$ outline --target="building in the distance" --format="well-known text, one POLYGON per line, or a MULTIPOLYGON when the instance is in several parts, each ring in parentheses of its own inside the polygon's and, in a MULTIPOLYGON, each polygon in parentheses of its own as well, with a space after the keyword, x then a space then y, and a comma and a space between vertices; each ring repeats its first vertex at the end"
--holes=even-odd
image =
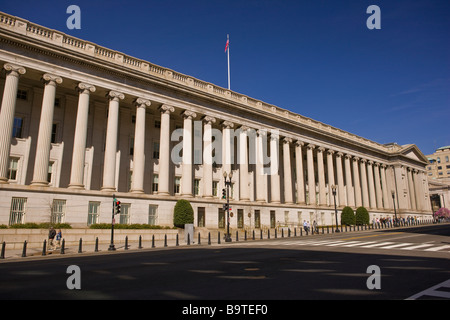
POLYGON ((429 162, 426 168, 428 177, 431 203, 433 212, 437 211, 439 208, 443 207, 450 208, 450 146, 439 147, 433 154, 426 156, 429 162))
POLYGON ((334 223, 334 200, 338 206, 367 207, 372 217, 394 217, 394 204, 398 215, 422 217, 431 214, 426 171, 427 159, 415 145, 381 144, 281 108, 95 44, 65 34, 4 13, 0 13, 0 64, 2 69, 0 81, 1 108, 0 113, 0 224, 53 221, 67 222, 75 226, 85 226, 98 222, 111 222, 113 194, 122 202, 122 212, 115 222, 172 225, 173 209, 177 199, 189 199, 194 209, 196 227, 225 228, 226 221, 223 204, 224 173, 231 174, 230 204, 233 214, 229 221, 232 228, 272 228, 278 225, 301 225, 304 220, 330 225, 334 223), (335 185, 336 197, 331 191, 335 185))

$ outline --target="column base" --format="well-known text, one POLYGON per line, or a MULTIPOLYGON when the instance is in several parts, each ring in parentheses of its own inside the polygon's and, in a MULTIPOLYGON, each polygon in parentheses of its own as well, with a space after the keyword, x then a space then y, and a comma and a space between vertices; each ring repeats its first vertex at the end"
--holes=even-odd
POLYGON ((33 186, 40 186, 47 187, 49 186, 49 182, 47 181, 32 181, 30 185, 33 186))
POLYGON ((103 187, 102 186, 101 191, 106 192, 115 192, 116 190, 116 188, 114 187, 103 187))
POLYGON ((0 178, 0 184, 9 184, 9 179, 7 178, 0 178))
POLYGON ((144 190, 142 189, 136 189, 134 190, 130 190, 131 193, 138 194, 144 194, 144 190))
POLYGON ((193 196, 193 194, 189 194, 191 193, 187 194, 180 194, 180 196, 188 198, 192 198, 193 196))
POLYGON ((80 184, 69 184, 68 188, 70 189, 74 189, 83 190, 85 189, 84 185, 80 184))

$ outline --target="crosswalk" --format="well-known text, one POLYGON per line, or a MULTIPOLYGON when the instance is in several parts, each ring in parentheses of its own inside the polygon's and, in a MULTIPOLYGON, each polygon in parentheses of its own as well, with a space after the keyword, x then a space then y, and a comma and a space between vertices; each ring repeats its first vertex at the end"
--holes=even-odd
POLYGON ((368 248, 392 250, 407 250, 412 251, 414 250, 436 252, 446 252, 450 253, 450 245, 444 245, 441 243, 417 243, 405 242, 381 241, 362 241, 334 240, 322 240, 318 241, 312 240, 293 240, 273 241, 269 240, 265 241, 257 241, 239 242, 239 245, 246 246, 315 246, 338 247, 349 247, 368 248))

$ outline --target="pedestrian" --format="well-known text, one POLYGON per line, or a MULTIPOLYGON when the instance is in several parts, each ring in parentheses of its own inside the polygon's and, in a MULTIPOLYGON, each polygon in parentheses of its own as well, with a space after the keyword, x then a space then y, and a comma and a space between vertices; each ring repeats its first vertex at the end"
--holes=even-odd
POLYGON ((318 230, 318 226, 316 221, 314 219, 313 224, 313 233, 315 233, 319 234, 318 230))
POLYGON ((306 233, 308 232, 308 226, 306 220, 304 220, 303 226, 306 233))
POLYGON ((56 235, 56 247, 59 248, 60 248, 61 241, 62 237, 62 234, 61 229, 59 229, 57 234, 56 235))
POLYGON ((53 227, 50 227, 48 238, 49 238, 49 250, 54 250, 54 245, 53 241, 56 235, 56 232, 53 227))

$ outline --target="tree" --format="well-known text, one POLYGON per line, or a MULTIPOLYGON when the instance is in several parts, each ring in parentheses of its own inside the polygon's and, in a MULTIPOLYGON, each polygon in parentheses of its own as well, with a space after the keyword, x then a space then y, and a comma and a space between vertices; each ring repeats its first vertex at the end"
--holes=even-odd
POLYGON ((179 199, 181 200, 178 200, 174 208, 173 222, 174 226, 181 228, 184 228, 185 223, 186 224, 192 224, 194 221, 194 212, 192 207, 189 201, 183 199, 179 199))
POLYGON ((352 208, 347 206, 343 208, 341 215, 341 225, 354 225, 355 223, 355 216, 352 208))
POLYGON ((357 207, 355 220, 357 225, 365 225, 369 224, 370 221, 369 214, 366 208, 361 206, 361 207, 358 208, 357 207))

